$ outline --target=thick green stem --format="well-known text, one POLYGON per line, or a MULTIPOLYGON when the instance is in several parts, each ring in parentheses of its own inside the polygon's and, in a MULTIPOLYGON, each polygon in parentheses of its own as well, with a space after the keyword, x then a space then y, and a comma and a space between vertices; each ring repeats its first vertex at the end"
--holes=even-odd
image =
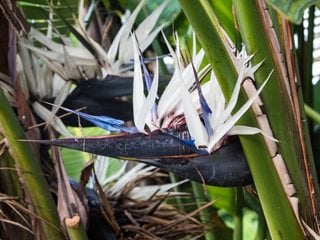
POLYGON ((243 189, 241 188, 237 188, 235 189, 236 193, 236 200, 237 198, 236 205, 236 209, 234 217, 234 225, 233 240, 242 240, 243 236, 243 202, 244 204, 243 189))
POLYGON ((25 139, 25 135, 9 103, 5 97, 2 90, 0 90, 0 126, 1 132, 4 136, 8 145, 10 153, 12 154, 16 167, 19 169, 25 189, 30 197, 33 205, 40 220, 44 236, 47 239, 58 240, 62 240, 58 215, 54 201, 49 190, 49 187, 45 180, 38 162, 31 148, 27 143, 19 141, 19 139, 25 139))
MULTIPOLYGON (((193 192, 196 199, 196 203, 198 208, 200 208, 207 200, 207 199, 204 194, 203 189, 203 185, 200 184, 195 182, 191 182, 193 192)), ((206 224, 210 223, 211 217, 212 212, 211 212, 210 208, 206 208, 200 212, 200 217, 202 222, 206 224)), ((214 232, 215 231, 206 231, 205 235, 205 239, 208 240, 215 240, 216 238, 214 232)))
MULTIPOLYGON (((269 229, 273 239, 302 239, 303 235, 280 181, 266 146, 263 138, 259 134, 254 136, 242 136, 241 141, 261 202, 262 207, 266 218, 269 229)), ((179 0, 182 8, 185 14, 189 20, 194 30, 206 53, 206 55, 214 70, 226 98, 230 98, 235 82, 237 78, 237 74, 231 60, 228 55, 222 41, 221 35, 219 32, 219 26, 210 6, 206 0, 179 0)), ((257 126, 256 120, 254 114, 250 110, 238 123, 252 126, 257 126)), ((245 96, 242 92, 238 101, 242 105, 245 100, 245 96)))
MULTIPOLYGON (((278 147, 278 151, 282 156, 286 163, 291 178, 296 189, 303 215, 310 215, 311 204, 308 198, 309 190, 307 184, 307 179, 303 164, 303 156, 301 144, 297 128, 297 123, 295 118, 291 101, 292 97, 287 90, 288 81, 282 73, 282 71, 287 72, 286 68, 279 59, 279 53, 280 49, 275 49, 277 39, 275 39, 276 35, 271 34, 273 29, 269 23, 263 23, 261 13, 258 6, 259 1, 251 0, 234 0, 235 11, 242 38, 246 46, 248 54, 255 54, 252 62, 256 64, 264 60, 264 65, 255 73, 255 79, 258 84, 262 84, 272 69, 276 72, 271 77, 268 84, 261 94, 263 101, 264 107, 274 135, 279 140, 278 147)), ((308 154, 312 157, 312 152, 308 154)), ((290 94, 298 94, 293 92, 290 94)), ((311 157, 309 160, 312 161, 311 157)))
POLYGON ((304 103, 304 108, 307 116, 317 123, 319 124, 320 122, 320 113, 311 108, 309 105, 305 104, 304 103))

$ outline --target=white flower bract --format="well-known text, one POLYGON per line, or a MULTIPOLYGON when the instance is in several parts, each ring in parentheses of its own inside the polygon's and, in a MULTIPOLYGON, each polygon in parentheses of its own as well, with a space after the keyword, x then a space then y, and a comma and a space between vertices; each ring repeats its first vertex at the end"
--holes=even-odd
POLYGON ((204 57, 204 53, 202 49, 196 54, 194 45, 192 63, 184 67, 181 62, 180 47, 178 41, 176 51, 174 51, 164 36, 170 53, 174 61, 175 69, 171 79, 158 102, 157 113, 158 119, 151 119, 151 109, 156 103, 156 97, 157 93, 155 88, 158 86, 158 66, 154 74, 154 79, 152 85, 152 91, 149 92, 147 97, 144 96, 144 90, 141 69, 141 65, 138 48, 136 42, 133 43, 135 52, 133 101, 135 120, 135 124, 139 131, 146 133, 145 129, 147 125, 150 132, 158 128, 167 128, 170 121, 165 119, 183 115, 191 137, 194 141, 196 147, 207 150, 210 153, 218 149, 226 136, 233 135, 249 135, 261 133, 266 135, 258 128, 247 126, 237 126, 236 124, 256 100, 271 76, 272 72, 256 92, 235 112, 234 112, 238 99, 242 83, 248 78, 253 79, 253 74, 262 64, 262 62, 254 66, 249 63, 252 57, 241 59, 236 63, 240 66, 238 78, 228 104, 223 95, 213 71, 209 81, 201 85, 201 91, 205 100, 211 111, 208 117, 211 133, 208 132, 201 117, 201 105, 197 89, 189 91, 195 84, 195 77, 192 70, 192 64, 194 64, 196 71, 200 73, 199 68, 204 57))

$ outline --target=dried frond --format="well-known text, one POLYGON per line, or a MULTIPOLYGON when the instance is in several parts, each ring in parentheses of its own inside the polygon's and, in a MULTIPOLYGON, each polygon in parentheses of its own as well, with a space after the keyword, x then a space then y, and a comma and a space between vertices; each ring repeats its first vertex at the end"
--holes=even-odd
POLYGON ((196 236, 204 234, 205 226, 195 217, 200 210, 188 214, 178 209, 172 205, 167 204, 166 201, 174 196, 181 196, 188 197, 187 193, 171 192, 172 188, 187 181, 187 180, 177 183, 154 185, 145 185, 144 182, 149 182, 154 178, 158 178, 157 170, 153 167, 147 167, 143 164, 138 164, 120 177, 118 177, 113 186, 110 181, 110 187, 105 192, 106 196, 110 202, 114 210, 113 214, 118 221, 121 231, 122 239, 183 239, 187 236, 196 236))
POLYGON ((2 193, 0 193, 0 222, 1 222, 4 229, 6 232, 6 224, 8 224, 16 226, 32 234, 33 236, 33 234, 30 223, 30 218, 29 220, 26 214, 30 212, 29 211, 26 207, 26 203, 25 202, 21 202, 22 200, 17 197, 10 196, 2 193), (8 212, 9 209, 10 211, 15 214, 9 214, 12 215, 12 216, 9 216, 4 212, 8 212), (16 220, 11 220, 14 218, 12 217, 13 215, 16 220))

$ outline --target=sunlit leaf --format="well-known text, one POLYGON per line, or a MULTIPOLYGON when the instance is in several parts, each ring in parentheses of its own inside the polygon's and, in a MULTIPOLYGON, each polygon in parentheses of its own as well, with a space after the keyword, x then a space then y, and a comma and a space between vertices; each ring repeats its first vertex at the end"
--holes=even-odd
POLYGON ((316 0, 280 0, 282 1, 276 0, 267 0, 266 2, 279 11, 293 22, 293 23, 300 24, 302 20, 304 11, 309 7, 318 3, 320 3, 316 0))

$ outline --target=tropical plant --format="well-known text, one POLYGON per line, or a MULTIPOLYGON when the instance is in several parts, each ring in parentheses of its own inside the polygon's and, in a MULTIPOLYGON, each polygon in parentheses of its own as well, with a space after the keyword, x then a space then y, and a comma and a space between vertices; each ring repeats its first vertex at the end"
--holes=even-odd
POLYGON ((0 42, 4 58, 0 65, 0 102, 0 129, 3 138, 1 152, 1 234, 3 239, 11 239, 18 235, 20 239, 117 239, 189 239, 194 238, 219 239, 319 239, 319 189, 317 161, 319 135, 318 83, 312 85, 313 40, 319 37, 314 24, 318 11, 314 1, 292 1, 284 2, 255 0, 211 1, 180 0, 176 1, 68 1, 39 1, 35 2, 19 1, 17 7, 13 1, 1 1, 1 29, 5 29, 0 42), (139 163, 135 166, 113 158, 138 161, 164 169, 195 181, 187 184, 175 175, 171 175, 170 182, 163 172, 139 163), (62 146, 105 156, 98 156, 51 147, 41 146, 37 143, 62 146), (94 125, 104 129, 89 128, 94 125), (308 27, 302 24, 308 20, 308 27))

